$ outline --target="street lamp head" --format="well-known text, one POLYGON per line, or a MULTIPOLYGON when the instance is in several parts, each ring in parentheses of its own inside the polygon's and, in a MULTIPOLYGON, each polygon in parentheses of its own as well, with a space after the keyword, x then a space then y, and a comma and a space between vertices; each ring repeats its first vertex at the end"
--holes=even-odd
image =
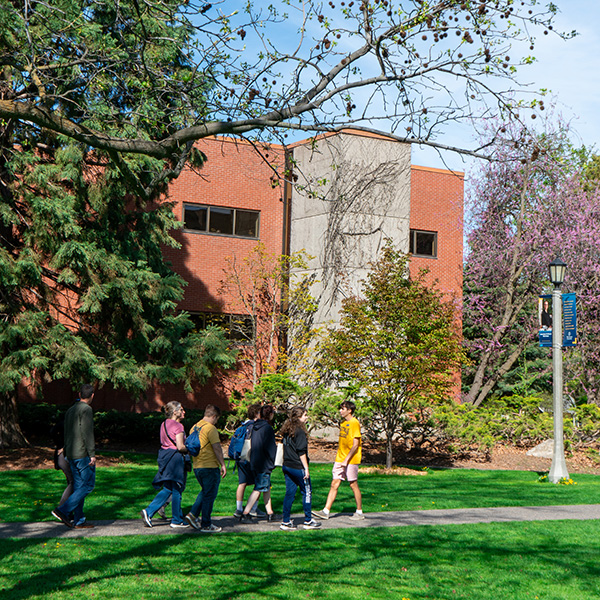
POLYGON ((564 281, 566 269, 567 265, 558 257, 552 261, 549 266, 550 274, 550 279, 555 287, 559 287, 564 281))

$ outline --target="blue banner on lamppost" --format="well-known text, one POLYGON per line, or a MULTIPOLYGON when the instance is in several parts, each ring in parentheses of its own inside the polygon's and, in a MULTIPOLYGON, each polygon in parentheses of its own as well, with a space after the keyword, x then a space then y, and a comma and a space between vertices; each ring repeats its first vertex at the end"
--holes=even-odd
POLYGON ((541 347, 552 347, 552 323, 551 300, 552 296, 548 294, 539 296, 538 303, 539 329, 539 343, 541 347))
MULTIPOLYGON (((577 345, 577 328, 576 297, 575 293, 562 293, 563 319, 563 347, 571 347, 577 345)), ((540 295, 538 300, 539 330, 539 343, 540 347, 552 347, 552 315, 550 302, 552 297, 551 295, 540 295)))
POLYGON ((563 315, 563 347, 575 346, 577 343, 577 326, 576 303, 576 297, 575 293, 562 293, 563 315))

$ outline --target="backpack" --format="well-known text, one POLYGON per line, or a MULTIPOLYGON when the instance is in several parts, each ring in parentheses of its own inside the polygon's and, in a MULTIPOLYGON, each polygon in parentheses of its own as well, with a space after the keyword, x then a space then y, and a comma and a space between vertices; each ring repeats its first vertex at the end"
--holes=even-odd
POLYGON ((185 439, 185 445, 190 455, 196 457, 200 452, 201 448, 201 444, 199 434, 204 426, 199 429, 195 428, 191 431, 190 435, 185 439))
POLYGON ((243 449, 245 440, 250 438, 250 434, 254 425, 254 421, 247 421, 238 427, 235 431, 230 441, 228 449, 228 458, 238 461, 241 460, 248 460, 247 458, 241 459, 243 449))

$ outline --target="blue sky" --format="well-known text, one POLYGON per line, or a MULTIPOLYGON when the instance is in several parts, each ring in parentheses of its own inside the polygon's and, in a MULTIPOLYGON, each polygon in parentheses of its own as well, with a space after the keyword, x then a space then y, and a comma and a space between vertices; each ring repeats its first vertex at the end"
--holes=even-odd
MULTIPOLYGON (((536 64, 521 68, 518 80, 523 84, 529 84, 528 90, 538 90, 544 88, 551 90, 558 111, 571 125, 575 143, 589 147, 594 146, 600 151, 600 0, 554 0, 560 10, 555 27, 557 31, 577 31, 578 35, 573 39, 565 41, 554 35, 538 37, 534 53, 537 60, 536 64)), ((468 172, 471 161, 466 161, 453 153, 445 153, 443 161, 435 150, 413 147, 413 164, 445 168, 444 162, 451 168, 468 172)), ((471 137, 468 126, 448 130, 444 142, 458 145, 471 137)))

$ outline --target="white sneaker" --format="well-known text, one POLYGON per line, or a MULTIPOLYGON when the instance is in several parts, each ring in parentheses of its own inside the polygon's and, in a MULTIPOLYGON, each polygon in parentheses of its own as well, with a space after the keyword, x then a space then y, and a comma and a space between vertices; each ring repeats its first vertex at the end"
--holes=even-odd
POLYGON ((152 522, 145 508, 140 513, 145 525, 146 526, 151 528, 152 526, 152 522))
POLYGON ((202 529, 198 518, 191 513, 188 513, 185 517, 185 518, 188 522, 194 529, 198 530, 202 529))
POLYGON ((292 521, 288 523, 281 523, 280 525, 280 529, 286 531, 292 531, 297 529, 297 528, 292 521))
POLYGON ((186 523, 175 523, 171 522, 170 526, 171 528, 180 529, 187 528, 190 526, 186 523))
POLYGON ((313 519, 309 522, 304 522, 303 524, 303 528, 306 529, 316 529, 321 528, 321 523, 316 521, 313 519))
POLYGON ((206 533, 217 533, 222 531, 222 528, 213 524, 209 525, 211 526, 203 527, 201 528, 201 532, 206 533))
POLYGON ((322 520, 328 520, 330 517, 330 513, 326 513, 323 511, 313 511, 315 510, 311 511, 313 516, 318 518, 322 520))
POLYGON ((358 513, 356 512, 348 518, 351 520, 355 520, 356 521, 365 519, 365 515, 362 513, 358 513))

